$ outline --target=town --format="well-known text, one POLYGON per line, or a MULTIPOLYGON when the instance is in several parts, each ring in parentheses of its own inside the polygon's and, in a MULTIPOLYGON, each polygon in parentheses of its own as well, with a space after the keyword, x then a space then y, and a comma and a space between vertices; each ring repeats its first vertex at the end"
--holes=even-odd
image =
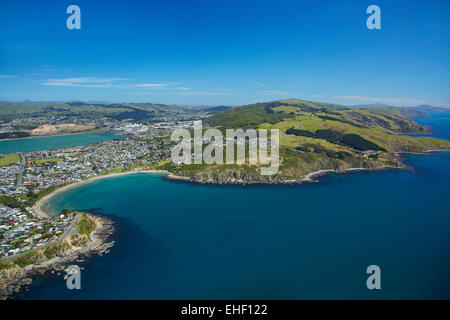
MULTIPOLYGON (((97 143, 74 147, 14 154, 0 155, 0 159, 10 159, 10 163, 4 162, 0 168, 0 259, 7 259, 30 252, 55 241, 63 238, 69 233, 75 222, 75 215, 66 210, 55 217, 44 218, 35 213, 32 207, 37 200, 61 186, 85 180, 95 176, 124 171, 136 170, 169 160, 173 143, 168 135, 174 130, 193 128, 193 120, 175 120, 173 118, 147 125, 129 120, 120 121, 108 119, 93 120, 85 119, 71 119, 73 123, 111 129, 116 133, 117 138, 97 143)), ((30 126, 30 119, 25 121, 17 119, 7 123, 2 124, 2 130, 12 130, 19 125, 30 126)), ((32 118, 33 125, 50 123, 48 118, 32 118)), ((65 119, 51 119, 53 124, 56 120, 63 124, 65 119)))

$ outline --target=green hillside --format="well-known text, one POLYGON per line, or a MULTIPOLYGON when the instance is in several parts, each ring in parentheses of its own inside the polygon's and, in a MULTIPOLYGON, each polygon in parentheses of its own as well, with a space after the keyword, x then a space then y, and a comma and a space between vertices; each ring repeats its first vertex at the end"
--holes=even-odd
POLYGON ((185 165, 170 169, 177 175, 186 176, 199 181, 211 180, 217 182, 247 181, 252 182, 280 182, 304 178, 309 172, 325 169, 342 171, 349 168, 380 168, 384 166, 403 167, 397 152, 412 152, 419 153, 434 149, 450 149, 450 142, 429 137, 411 137, 404 134, 426 134, 429 128, 420 125, 405 115, 405 108, 386 107, 380 108, 351 108, 334 104, 320 103, 294 99, 258 103, 229 109, 211 116, 204 121, 207 125, 220 128, 267 129, 275 128, 280 130, 280 154, 281 162, 278 174, 271 176, 260 176, 257 166, 243 165, 185 165))
POLYGON ((64 116, 96 119, 104 117, 120 120, 124 119, 145 120, 151 120, 155 115, 181 113, 195 110, 193 107, 180 105, 171 105, 144 103, 127 103, 103 104, 97 103, 93 104, 79 101, 80 102, 54 103, 0 103, 0 120, 7 121, 18 118, 37 117, 41 116, 45 117, 64 116))

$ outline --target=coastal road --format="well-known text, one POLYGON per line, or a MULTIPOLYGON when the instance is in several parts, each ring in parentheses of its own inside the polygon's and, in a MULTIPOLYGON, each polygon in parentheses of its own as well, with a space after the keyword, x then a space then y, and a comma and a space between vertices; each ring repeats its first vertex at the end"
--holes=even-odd
POLYGON ((77 232, 76 231, 74 227, 74 226, 79 219, 79 215, 76 215, 73 220, 69 227, 65 229, 65 230, 60 240, 62 241, 64 240, 70 235, 77 232))
POLYGON ((21 161, 19 168, 19 174, 17 180, 17 187, 22 187, 23 185, 23 174, 25 166, 26 159, 22 153, 20 153, 21 161))

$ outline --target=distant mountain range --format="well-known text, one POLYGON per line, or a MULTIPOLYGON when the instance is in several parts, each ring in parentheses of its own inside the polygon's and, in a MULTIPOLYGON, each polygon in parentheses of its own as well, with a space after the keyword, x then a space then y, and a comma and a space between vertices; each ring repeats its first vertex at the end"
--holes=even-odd
POLYGON ((196 108, 204 110, 207 109, 218 109, 216 110, 229 108, 232 106, 218 105, 220 106, 210 105, 201 105, 167 104, 157 104, 148 102, 144 103, 122 102, 114 102, 98 100, 91 100, 81 101, 77 100, 57 101, 38 101, 26 100, 20 101, 0 100, 0 104, 32 104, 30 105, 37 104, 68 104, 91 105, 118 105, 120 104, 125 105, 144 104, 151 105, 168 106, 172 106, 177 107, 182 106, 192 108, 196 108))
MULTIPOLYGON (((160 116, 165 114, 189 112, 193 113, 197 112, 220 113, 234 108, 225 105, 215 106, 196 106, 173 104, 133 103, 111 103, 104 101, 68 101, 64 102, 50 101, 35 101, 25 100, 21 102, 16 102, 0 101, 0 120, 8 121, 12 119, 20 117, 39 116, 69 116, 93 118, 103 117, 107 117, 119 120, 125 119, 142 120, 148 120, 155 119, 156 113, 160 116)), ((373 104, 346 106, 335 104, 305 101, 307 103, 312 103, 318 106, 336 108, 362 109, 379 110, 395 110, 399 111, 409 118, 423 116, 427 116, 427 112, 449 112, 449 108, 422 105, 411 107, 396 107, 385 104, 373 104)), ((283 101, 303 101, 305 100, 291 99, 283 101)))
POLYGON ((60 116, 93 118, 106 117, 120 120, 124 119, 143 120, 151 120, 156 118, 156 115, 161 116, 173 114, 204 112, 214 113, 226 110, 231 107, 225 106, 203 106, 175 105, 144 103, 111 103, 96 101, 85 102, 81 101, 57 102, 35 102, 26 100, 22 102, 0 102, 0 120, 9 121, 16 118, 45 116, 44 117, 60 116))
MULTIPOLYGON (((76 103, 82 105, 113 105, 126 104, 124 105, 142 104, 142 103, 124 102, 114 102, 98 100, 94 100, 80 101, 76 100, 58 101, 39 101, 25 100, 17 102, 6 100, 0 100, 0 104, 9 104, 13 103, 22 104, 72 104, 76 103)), ((438 112, 445 112, 450 111, 450 106, 440 107, 425 104, 414 106, 396 106, 380 103, 374 103, 370 104, 344 105, 351 108, 390 108, 394 107, 401 108, 413 108, 417 110, 423 111, 438 112)), ((181 106, 193 108, 198 108, 204 110, 219 111, 223 111, 232 107, 232 106, 221 105, 217 106, 205 105, 190 105, 168 104, 164 104, 144 103, 149 105, 170 106, 181 106)))
MULTIPOLYGON (((440 107, 422 104, 423 105, 411 106, 400 106, 396 108, 410 108, 418 111, 431 112, 448 112, 450 111, 450 107, 440 107)), ((397 107, 385 104, 363 104, 361 105, 352 105, 348 107, 355 108, 386 108, 397 107)))

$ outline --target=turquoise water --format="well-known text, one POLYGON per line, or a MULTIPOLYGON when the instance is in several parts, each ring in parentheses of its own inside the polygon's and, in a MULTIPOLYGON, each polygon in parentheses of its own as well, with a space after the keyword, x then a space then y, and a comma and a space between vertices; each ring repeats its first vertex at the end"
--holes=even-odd
POLYGON ((71 190, 54 198, 49 206, 55 213, 64 208, 90 211, 107 215, 116 222, 117 232, 113 235, 116 243, 109 254, 95 257, 82 264, 82 290, 68 290, 61 276, 51 276, 18 297, 28 299, 309 299, 450 299, 450 152, 437 152, 429 156, 407 155, 406 162, 415 167, 416 171, 391 170, 324 176, 317 184, 294 186, 229 186, 197 185, 164 180, 163 176, 138 174, 103 179, 71 190), (373 264, 381 267, 381 290, 369 291, 366 287, 366 267, 373 264))
POLYGON ((0 140, 0 154, 23 152, 30 152, 37 151, 72 147, 90 144, 102 141, 111 140, 119 138, 117 135, 109 134, 103 134, 100 133, 96 134, 79 134, 55 136, 18 139, 16 140, 0 140))

